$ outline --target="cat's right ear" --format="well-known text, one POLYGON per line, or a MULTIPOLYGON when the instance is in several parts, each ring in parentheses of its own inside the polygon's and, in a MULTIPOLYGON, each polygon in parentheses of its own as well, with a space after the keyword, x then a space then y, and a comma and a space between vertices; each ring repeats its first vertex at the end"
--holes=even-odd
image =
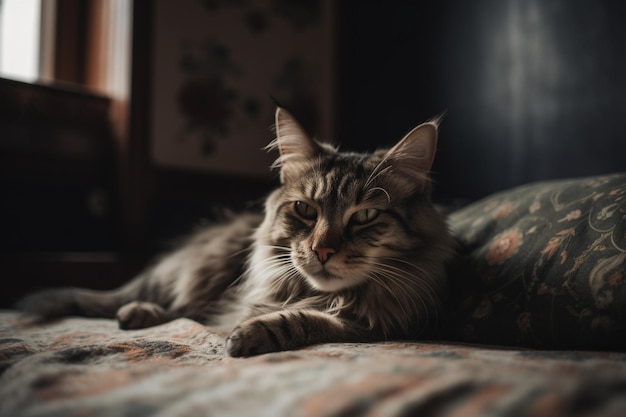
POLYGON ((281 183, 285 183, 290 177, 295 177, 305 169, 310 166, 310 162, 317 157, 323 152, 321 147, 313 140, 310 137, 298 122, 293 115, 281 107, 277 107, 275 114, 275 121, 276 139, 267 147, 270 149, 278 149, 280 154, 279 158, 273 163, 272 168, 279 168, 281 183))

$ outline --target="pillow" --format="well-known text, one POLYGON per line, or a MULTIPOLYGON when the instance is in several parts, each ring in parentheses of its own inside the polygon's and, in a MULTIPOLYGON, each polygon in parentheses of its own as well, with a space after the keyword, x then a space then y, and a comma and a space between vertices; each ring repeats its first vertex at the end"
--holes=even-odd
POLYGON ((451 274, 453 302, 449 319, 444 328, 445 337, 460 341, 541 348, 626 349, 626 172, 610 175, 534 183, 494 194, 452 213, 449 217, 449 225, 460 244, 460 257, 451 274))

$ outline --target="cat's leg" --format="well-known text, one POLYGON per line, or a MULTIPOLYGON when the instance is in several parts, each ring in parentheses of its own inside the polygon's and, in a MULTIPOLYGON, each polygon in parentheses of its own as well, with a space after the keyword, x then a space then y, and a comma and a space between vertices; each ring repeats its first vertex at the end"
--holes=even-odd
POLYGON ((33 293, 27 295, 17 302, 16 307, 23 312, 37 316, 41 319, 50 319, 73 315, 91 317, 113 318, 122 295, 117 290, 109 291, 101 291, 81 288, 68 287, 43 290, 33 293))
POLYGON ((226 354, 235 357, 251 356, 271 352, 289 350, 320 343, 356 341, 363 340, 367 337, 366 332, 349 322, 328 314, 315 310, 284 310, 273 312, 249 319, 243 322, 234 329, 226 341, 226 354))
POLYGON ((158 325, 170 320, 165 310, 160 306, 154 303, 142 301, 133 301, 119 308, 116 315, 120 329, 128 330, 135 329, 139 329, 158 325))

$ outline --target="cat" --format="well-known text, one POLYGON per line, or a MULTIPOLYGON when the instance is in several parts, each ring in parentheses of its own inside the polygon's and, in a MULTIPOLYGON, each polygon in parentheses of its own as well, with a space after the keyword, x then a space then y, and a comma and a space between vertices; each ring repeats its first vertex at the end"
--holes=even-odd
POLYGON ((454 257, 454 244, 444 218, 431 202, 431 182, 429 175, 436 149, 439 119, 433 119, 414 128, 391 148, 367 153, 342 152, 329 144, 312 139, 293 116, 281 106, 277 106, 275 114, 276 139, 267 147, 280 155, 272 167, 279 171, 280 185, 268 195, 261 213, 241 212, 224 221, 197 230, 180 246, 164 256, 127 284, 110 291, 70 288, 48 289, 28 295, 17 305, 25 312, 47 318, 75 315, 116 318, 121 329, 138 329, 156 325, 181 317, 191 318, 226 334, 225 353, 234 357, 244 357, 331 342, 367 342, 417 338, 436 325, 442 311, 447 290, 446 264, 454 257))

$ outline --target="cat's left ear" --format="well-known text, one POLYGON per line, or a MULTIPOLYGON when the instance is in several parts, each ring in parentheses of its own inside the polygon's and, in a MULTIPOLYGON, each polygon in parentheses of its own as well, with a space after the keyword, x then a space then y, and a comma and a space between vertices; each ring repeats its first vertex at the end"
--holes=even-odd
POLYGON ((386 154, 384 160, 391 165, 393 173, 403 178, 410 190, 410 192, 423 191, 428 183, 429 179, 428 175, 433 163, 436 150, 438 134, 438 128, 441 118, 437 118, 420 125, 414 128, 408 133, 390 150, 386 154))

